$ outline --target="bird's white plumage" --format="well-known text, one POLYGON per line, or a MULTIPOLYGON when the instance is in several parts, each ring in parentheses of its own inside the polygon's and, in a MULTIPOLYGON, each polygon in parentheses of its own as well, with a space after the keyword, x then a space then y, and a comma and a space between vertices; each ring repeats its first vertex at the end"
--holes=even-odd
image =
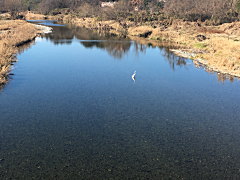
POLYGON ((136 78, 136 72, 135 70, 132 76, 133 81, 135 82, 136 78))

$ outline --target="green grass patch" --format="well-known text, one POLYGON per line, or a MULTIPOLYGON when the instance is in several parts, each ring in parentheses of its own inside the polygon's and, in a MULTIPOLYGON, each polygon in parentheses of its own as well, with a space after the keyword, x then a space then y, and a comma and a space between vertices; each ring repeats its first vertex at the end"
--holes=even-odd
POLYGON ((194 45, 196 48, 203 49, 207 47, 207 44, 203 43, 197 43, 194 45))

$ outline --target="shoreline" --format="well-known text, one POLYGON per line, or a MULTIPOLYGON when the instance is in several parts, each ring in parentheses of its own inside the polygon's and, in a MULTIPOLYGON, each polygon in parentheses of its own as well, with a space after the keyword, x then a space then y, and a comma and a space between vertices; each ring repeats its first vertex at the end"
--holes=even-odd
POLYGON ((44 26, 31 24, 23 20, 0 20, 0 40, 1 38, 0 45, 0 84, 1 86, 5 85, 8 81, 10 73, 13 63, 17 61, 16 56, 17 54, 23 46, 27 44, 32 42, 39 34, 44 33, 49 33, 51 30, 51 28, 44 26))

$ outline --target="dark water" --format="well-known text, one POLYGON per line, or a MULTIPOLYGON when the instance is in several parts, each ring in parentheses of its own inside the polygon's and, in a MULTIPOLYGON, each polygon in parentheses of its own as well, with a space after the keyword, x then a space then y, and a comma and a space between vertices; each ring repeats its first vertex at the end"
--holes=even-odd
POLYGON ((240 179, 240 173, 240 82, 235 79, 226 80, 225 76, 207 72, 202 68, 196 68, 192 61, 173 56, 167 49, 143 45, 124 39, 102 35, 83 29, 67 27, 54 27, 54 32, 36 40, 35 44, 18 56, 19 61, 15 64, 12 79, 9 83, 0 93, 0 179, 240 179), (136 69, 137 73, 135 83, 130 77, 136 69))

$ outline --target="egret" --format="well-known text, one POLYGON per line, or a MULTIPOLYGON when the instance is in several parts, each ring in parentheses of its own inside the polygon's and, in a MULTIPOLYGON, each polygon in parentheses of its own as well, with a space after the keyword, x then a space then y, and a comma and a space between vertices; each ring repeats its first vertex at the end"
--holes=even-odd
POLYGON ((136 77, 136 72, 135 70, 132 76, 133 81, 135 82, 136 78, 135 75, 136 77))

